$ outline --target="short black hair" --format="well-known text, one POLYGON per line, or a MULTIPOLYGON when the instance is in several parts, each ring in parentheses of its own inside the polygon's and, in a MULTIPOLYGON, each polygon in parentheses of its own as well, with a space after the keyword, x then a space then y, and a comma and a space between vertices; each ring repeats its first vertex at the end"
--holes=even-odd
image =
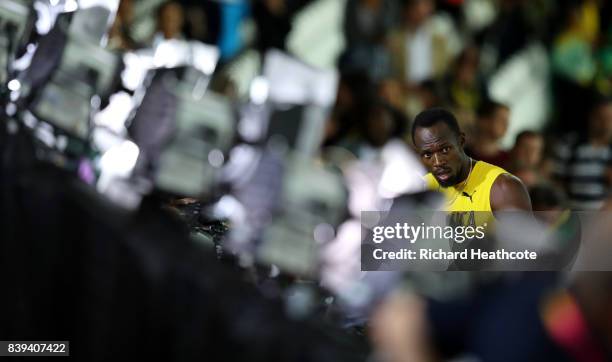
POLYGON ((508 105, 489 99, 487 99, 478 107, 477 112, 477 116, 479 119, 488 118, 494 115, 494 114, 499 108, 505 109, 509 109, 508 105))
POLYGON ((426 128, 431 127, 438 123, 445 123, 452 132, 457 136, 461 135, 461 131, 458 123, 454 115, 449 111, 445 109, 436 107, 437 108, 431 108, 423 111, 418 114, 413 121, 411 133, 413 143, 415 143, 415 132, 417 128, 426 128))
POLYGON ((524 130, 517 134, 516 138, 515 139, 515 144, 517 144, 520 142, 522 138, 531 137, 542 137, 541 133, 531 130, 524 130))

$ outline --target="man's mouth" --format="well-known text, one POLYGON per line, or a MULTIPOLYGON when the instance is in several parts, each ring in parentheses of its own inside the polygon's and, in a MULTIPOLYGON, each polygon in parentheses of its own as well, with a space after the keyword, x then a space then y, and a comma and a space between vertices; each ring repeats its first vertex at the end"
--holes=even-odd
POLYGON ((451 172, 448 170, 443 170, 445 171, 440 171, 435 173, 436 178, 439 180, 443 181, 447 181, 451 176, 451 172))

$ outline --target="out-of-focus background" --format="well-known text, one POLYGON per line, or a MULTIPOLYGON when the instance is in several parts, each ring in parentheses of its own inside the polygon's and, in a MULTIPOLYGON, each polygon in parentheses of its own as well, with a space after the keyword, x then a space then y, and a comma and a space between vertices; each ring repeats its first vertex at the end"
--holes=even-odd
POLYGON ((612 2, 603 0, 1 0, 0 5, 0 287, 0 340, 31 341, 50 339, 69 342, 72 358, 87 361, 138 360, 163 361, 505 361, 608 361, 612 355, 612 287, 610 270, 612 158, 612 2), (440 194, 424 190, 424 168, 412 147, 411 122, 420 111, 440 106, 453 112, 467 138, 466 152, 475 159, 501 166, 524 181, 536 212, 499 228, 498 241, 538 251, 547 272, 520 272, 445 271, 453 266, 443 259, 437 272, 361 271, 361 252, 372 252, 363 237, 372 226, 383 221, 421 222, 422 216, 443 206, 440 194))
POLYGON ((586 0, 498 0, 328 0, 202 1, 182 1, 158 10, 163 1, 123 1, 117 21, 123 31, 113 33, 111 45, 130 48, 149 44, 162 34, 160 24, 176 22, 175 32, 166 36, 195 39, 220 47, 222 63, 215 84, 240 99, 247 97, 250 82, 259 72, 264 52, 271 48, 283 49, 311 66, 339 71, 340 81, 335 107, 327 122, 326 145, 344 145, 356 152, 360 142, 382 142, 392 134, 409 141, 410 119, 425 108, 440 106, 453 111, 467 135, 469 153, 474 157, 499 165, 516 174, 530 187, 539 187, 566 199, 575 209, 597 209, 609 188, 609 151, 597 155, 598 164, 586 170, 578 153, 589 152, 590 137, 601 137, 596 143, 609 144, 612 109, 604 100, 612 94, 612 6, 608 1, 586 0))

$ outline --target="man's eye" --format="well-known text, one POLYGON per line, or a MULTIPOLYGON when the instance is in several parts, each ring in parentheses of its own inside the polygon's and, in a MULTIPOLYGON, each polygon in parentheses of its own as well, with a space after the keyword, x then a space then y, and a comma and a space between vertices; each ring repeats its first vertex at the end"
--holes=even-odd
POLYGON ((444 147, 442 150, 443 153, 448 153, 450 151, 450 147, 444 147))
POLYGON ((423 157, 427 159, 430 158, 431 158, 431 154, 430 153, 427 153, 423 154, 423 157))

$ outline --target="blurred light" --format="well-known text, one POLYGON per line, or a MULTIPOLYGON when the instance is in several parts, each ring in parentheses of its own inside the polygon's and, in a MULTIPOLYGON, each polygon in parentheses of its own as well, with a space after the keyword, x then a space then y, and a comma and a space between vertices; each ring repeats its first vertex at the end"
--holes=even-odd
POLYGON ((37 20, 35 24, 36 30, 40 35, 44 35, 48 33, 53 25, 55 18, 54 14, 52 14, 52 7, 56 5, 60 0, 51 0, 51 7, 47 6, 41 2, 34 2, 34 8, 37 14, 37 20))
POLYGON ((270 268, 270 270, 269 277, 274 278, 278 277, 280 274, 280 270, 276 265, 272 264, 270 268))
POLYGON ((59 0, 50 0, 50 4, 51 6, 55 6, 59 4, 59 0))
POLYGON ((101 103, 101 98, 97 95, 93 95, 90 100, 90 104, 93 109, 97 109, 100 107, 101 103))
POLYGON ((57 137, 56 142, 56 146, 58 149, 58 150, 62 151, 67 148, 68 142, 68 138, 65 136, 60 135, 60 136, 57 137))
POLYGON ((77 174, 78 174, 79 178, 88 184, 93 184, 95 181, 95 172, 92 167, 90 163, 85 160, 81 160, 79 163, 77 174))
POLYGON ((254 263, 254 259, 251 255, 247 254, 241 254, 238 260, 239 260, 239 265, 243 268, 250 268, 254 263))
POLYGON ((203 44, 196 42, 190 42, 191 61, 192 61, 194 67, 202 72, 207 75, 211 75, 214 71, 220 55, 218 47, 203 44))
POLYGON ((8 103, 5 110, 7 115, 12 116, 16 114, 17 108, 15 104, 13 103, 8 103))
POLYGON ((393 198, 402 194, 424 191, 426 187, 422 177, 426 173, 422 166, 414 154, 402 142, 390 142, 383 148, 382 157, 384 161, 384 168, 378 186, 378 193, 384 198, 393 198))
POLYGON ((228 182, 234 183, 238 187, 244 186, 253 176, 256 170, 262 156, 253 146, 242 144, 243 145, 238 145, 231 149, 228 161, 223 172, 224 174, 224 179, 228 182))
POLYGON ((173 68, 178 66, 185 65, 189 55, 189 48, 187 42, 176 40, 166 40, 157 45, 154 54, 154 63, 155 67, 164 68, 173 68))
POLYGON ((269 85, 267 81, 264 77, 256 77, 252 82, 250 89, 250 98, 253 103, 259 105, 264 103, 268 97, 269 93, 269 85))
POLYGON ((111 148, 102 155, 98 162, 100 173, 98 181, 96 186, 98 190, 106 195, 110 199, 126 208, 133 209, 139 204, 141 198, 139 194, 130 189, 124 181, 129 178, 136 164, 139 154, 139 147, 131 141, 125 140, 119 144, 111 148))
POLYGON ((189 42, 181 40, 172 39, 163 41, 157 45, 154 51, 154 66, 160 68, 172 68, 180 66, 192 66, 196 69, 207 75, 211 75, 214 71, 219 57, 219 51, 215 47, 195 42, 189 42))
POLYGON ((112 11, 116 11, 117 8, 120 1, 118 0, 110 0, 112 1, 106 0, 79 0, 79 4, 81 8, 85 9, 88 8, 98 6, 106 8, 112 11))
POLYGON ((37 45, 33 44, 28 44, 26 48, 26 52, 19 58, 14 60, 13 65, 13 69, 16 71, 22 71, 29 67, 34 54, 37 48, 37 45))
POLYGON ((37 139, 44 143, 45 145, 49 147, 53 147, 55 143, 55 138, 53 130, 53 128, 49 125, 45 123, 40 123, 38 127, 36 128, 34 133, 35 133, 37 139))
POLYGON ((349 191, 349 195, 348 208, 350 212, 354 217, 359 218, 362 210, 377 210, 378 202, 379 198, 376 192, 376 187, 372 178, 367 174, 364 163, 356 162, 346 168, 346 180, 349 191))
POLYGON ((28 111, 26 111, 23 116, 23 121, 26 126, 31 129, 34 129, 38 123, 38 120, 28 111))
POLYGON ((152 50, 148 49, 144 49, 137 52, 131 52, 125 53, 123 57, 124 69, 121 74, 121 78, 124 86, 128 89, 134 91, 142 84, 148 71, 154 67, 154 54, 152 50))
POLYGON ((10 99, 12 102, 16 102, 19 98, 20 97, 20 93, 18 92, 10 92, 10 96, 9 94, 10 99))
POLYGON ((112 95, 109 100, 109 104, 101 111, 95 114, 94 118, 94 122, 96 125, 106 127, 119 134, 123 133, 125 128, 125 122, 129 116, 133 107, 132 98, 127 92, 120 92, 112 95))
POLYGON ((105 173, 107 173, 113 176, 117 176, 128 177, 136 164, 139 154, 139 149, 136 144, 128 140, 126 140, 117 146, 113 147, 103 154, 99 161, 101 170, 105 173))
POLYGON ((9 90, 14 91, 18 91, 21 87, 21 83, 16 79, 11 79, 13 80, 9 81, 7 85, 9 90))
POLYGON ((77 10, 78 9, 78 5, 76 1, 74 0, 66 0, 65 6, 64 7, 64 11, 67 12, 73 12, 77 10))
POLYGON ((216 149, 211 150, 208 155, 208 160, 210 164, 214 167, 218 168, 222 166, 224 162, 224 156, 223 154, 220 150, 216 149))
POLYGON ((331 241, 335 236, 335 232, 334 228, 330 225, 326 223, 321 223, 316 226, 314 230, 314 238, 316 242, 321 243, 325 243, 331 241))
POLYGON ((246 219, 246 211, 243 205, 234 197, 229 195, 225 195, 216 203, 213 209, 213 213, 216 217, 221 218, 230 218, 238 220, 243 221, 246 219))
POLYGON ((313 290, 306 285, 297 284, 290 287, 286 295, 286 311, 290 318, 297 319, 302 319, 307 317, 311 313, 315 303, 315 298, 313 290))

